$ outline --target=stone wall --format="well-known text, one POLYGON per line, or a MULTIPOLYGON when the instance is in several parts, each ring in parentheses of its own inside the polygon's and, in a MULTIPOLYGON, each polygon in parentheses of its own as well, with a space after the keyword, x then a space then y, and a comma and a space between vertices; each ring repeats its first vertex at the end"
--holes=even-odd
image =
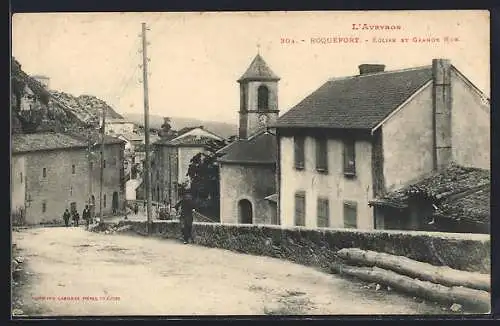
MULTIPOLYGON (((328 268, 336 259, 336 250, 353 247, 404 256, 420 261, 436 265, 443 265, 462 270, 490 273, 490 239, 489 235, 471 234, 439 233, 412 231, 397 231, 375 230, 368 231, 340 229, 312 229, 300 227, 292 227, 282 228, 278 226, 246 225, 203 223, 193 223, 193 235, 196 244, 211 247, 215 247, 250 254, 267 256, 289 260, 300 264, 324 268, 328 268)), ((154 221, 153 226, 153 235, 169 238, 180 239, 181 232, 179 222, 175 221, 154 221)), ((132 225, 132 229, 142 233, 146 231, 146 222, 124 221, 119 223, 132 225)))

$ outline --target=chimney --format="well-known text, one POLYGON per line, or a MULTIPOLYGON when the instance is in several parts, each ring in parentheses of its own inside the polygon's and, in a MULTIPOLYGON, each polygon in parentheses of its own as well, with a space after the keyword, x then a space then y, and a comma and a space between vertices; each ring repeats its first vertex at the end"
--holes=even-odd
POLYGON ((449 59, 433 59, 432 63, 433 85, 433 92, 432 96, 433 104, 433 110, 434 160, 434 170, 439 170, 445 167, 451 162, 452 156, 451 118, 452 101, 451 84, 451 64, 449 59))
POLYGON ((381 64, 362 64, 358 66, 360 74, 361 75, 375 73, 383 72, 385 69, 385 65, 381 64))

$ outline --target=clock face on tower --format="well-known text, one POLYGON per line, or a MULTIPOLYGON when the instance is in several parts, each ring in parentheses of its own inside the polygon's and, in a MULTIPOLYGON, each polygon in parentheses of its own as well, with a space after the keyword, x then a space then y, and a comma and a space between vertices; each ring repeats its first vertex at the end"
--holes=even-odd
POLYGON ((267 115, 263 114, 262 113, 259 117, 259 122, 260 120, 261 125, 266 126, 267 126, 268 119, 267 115))

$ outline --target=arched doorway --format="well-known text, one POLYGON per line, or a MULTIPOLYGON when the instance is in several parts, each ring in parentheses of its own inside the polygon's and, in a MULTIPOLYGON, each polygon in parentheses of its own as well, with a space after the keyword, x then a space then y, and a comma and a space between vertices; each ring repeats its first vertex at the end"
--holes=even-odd
POLYGON ((239 212, 239 223, 246 224, 252 224, 253 218, 252 205, 250 201, 246 199, 241 199, 238 204, 239 212))
POLYGON ((119 205, 118 194, 116 191, 114 193, 113 191, 112 204, 112 208, 113 214, 116 214, 118 210, 119 205))

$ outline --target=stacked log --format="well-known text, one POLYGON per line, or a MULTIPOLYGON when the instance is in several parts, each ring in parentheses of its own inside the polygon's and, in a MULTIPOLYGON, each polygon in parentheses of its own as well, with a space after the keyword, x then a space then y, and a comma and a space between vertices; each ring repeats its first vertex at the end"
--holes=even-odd
POLYGON ((338 273, 355 277, 365 281, 374 282, 389 286, 400 291, 435 301, 450 303, 459 303, 466 307, 483 312, 490 312, 490 275, 456 270, 443 266, 435 266, 410 259, 405 257, 370 251, 363 250, 356 248, 345 248, 338 251, 337 255, 346 262, 362 266, 351 266, 344 264, 332 265, 332 271, 338 273))

